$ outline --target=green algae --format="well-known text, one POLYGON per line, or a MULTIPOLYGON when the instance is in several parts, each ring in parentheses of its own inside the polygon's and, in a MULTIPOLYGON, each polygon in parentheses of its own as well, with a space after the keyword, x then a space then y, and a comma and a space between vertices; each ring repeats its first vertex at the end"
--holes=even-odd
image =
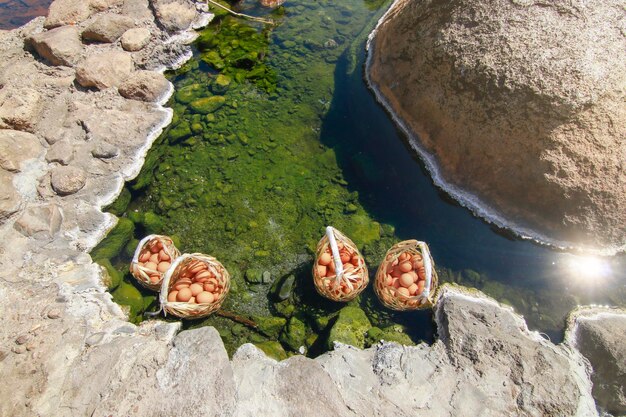
POLYGON ((332 326, 327 342, 328 348, 332 349, 334 342, 338 342, 361 348, 365 348, 365 335, 372 326, 366 314, 360 307, 348 306, 341 309, 335 322, 332 326))
POLYGON ((105 274, 103 278, 103 281, 109 291, 115 290, 121 283, 123 278, 123 274, 111 264, 110 260, 106 259, 100 259, 96 262, 104 268, 105 274))
POLYGON ((258 342, 253 344, 260 349, 268 356, 274 359, 279 361, 287 359, 287 354, 282 346, 279 342, 273 341, 267 341, 263 342, 258 342))
POLYGON ((126 244, 132 239, 134 230, 134 223, 126 218, 120 218, 115 226, 108 234, 103 241, 95 247, 91 253, 93 259, 99 260, 100 259, 112 259, 122 252, 126 244))

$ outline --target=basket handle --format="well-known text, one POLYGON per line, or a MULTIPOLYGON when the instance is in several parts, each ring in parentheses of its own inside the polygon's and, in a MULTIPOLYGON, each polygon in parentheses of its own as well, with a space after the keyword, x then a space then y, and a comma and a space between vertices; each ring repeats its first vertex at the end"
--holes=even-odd
MULTIPOLYGON (((183 254, 174 261, 166 272, 163 279, 161 286, 159 297, 159 301, 161 308, 167 303, 168 291, 169 284, 171 277, 173 273, 181 262, 191 256, 193 256, 189 254, 183 254)), ((164 309, 164 314, 166 317, 167 313, 164 309)))
POLYGON ((343 279, 343 274, 344 272, 337 244, 334 233, 335 229, 331 226, 327 226, 326 231, 326 235, 328 238, 330 247, 332 252, 336 270, 336 279, 339 280, 343 279))
POLYGON ((417 242, 420 247, 422 253, 424 264, 426 279, 425 287, 420 297, 424 299, 428 299, 430 293, 432 278, 432 268, 431 257, 430 252, 428 246, 425 242, 419 241, 421 242, 417 242))

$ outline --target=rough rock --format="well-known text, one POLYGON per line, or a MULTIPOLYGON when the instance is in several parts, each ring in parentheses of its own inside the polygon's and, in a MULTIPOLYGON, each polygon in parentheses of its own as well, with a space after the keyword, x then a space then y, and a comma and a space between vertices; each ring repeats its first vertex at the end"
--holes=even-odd
POLYGON ((5 219, 14 213, 19 210, 21 199, 13 184, 13 180, 14 174, 0 169, 0 224, 4 222, 5 219))
POLYGON ((118 39, 128 30, 135 26, 134 20, 129 17, 112 13, 100 14, 91 24, 88 25, 82 33, 83 40, 110 43, 114 42, 118 39))
POLYGON ((91 8, 97 11, 104 11, 117 6, 121 5, 123 2, 123 0, 90 0, 90 4, 91 8))
POLYGON ((36 239, 51 239, 60 229, 62 219, 62 215, 57 204, 47 204, 40 206, 32 206, 27 208, 14 223, 14 228, 25 236, 33 237, 36 239))
POLYGON ((76 79, 81 86, 86 87, 95 87, 102 90, 111 87, 117 86, 123 82, 130 74, 133 70, 133 62, 129 53, 117 51, 109 51, 99 54, 90 56, 76 68, 76 79))
POLYGON ((435 171, 435 180, 473 208, 490 207, 492 220, 529 231, 557 242, 569 242, 576 246, 614 248, 626 245, 626 172, 623 161, 626 157, 626 91, 626 51, 624 47, 623 23, 626 13, 619 0, 591 3, 581 0, 560 0, 551 2, 498 0, 492 1, 452 0, 444 5, 434 1, 402 0, 396 2, 381 23, 372 44, 368 75, 372 85, 413 134, 416 143, 435 171), (466 197, 459 189, 480 199, 466 197), (501 216, 500 220, 493 218, 494 212, 501 216))
POLYGON ((116 147, 105 142, 100 142, 91 152, 93 156, 97 158, 108 159, 113 158, 119 155, 120 149, 116 147))
POLYGON ((60 163, 62 165, 68 165, 72 161, 74 154, 73 148, 68 141, 59 141, 52 145, 47 152, 46 157, 46 161, 51 163, 54 162, 60 163))
POLYGON ((195 6, 189 0, 154 0, 154 8, 157 19, 168 31, 175 32, 183 30, 191 26, 191 25, 198 15, 195 6))
POLYGON ((149 102, 155 102, 163 98, 170 88, 170 84, 163 74, 157 72, 141 70, 134 73, 123 82, 118 88, 119 93, 125 98, 149 102))
POLYGON ((122 8, 122 13, 129 16, 139 20, 147 20, 152 21, 154 20, 154 16, 150 9, 148 0, 124 0, 122 8))
POLYGON ((75 65, 80 61, 83 47, 80 41, 79 32, 77 28, 73 26, 63 26, 39 33, 34 35, 27 40, 41 57, 45 59, 53 65, 62 65, 71 66, 75 65))
POLYGON ((593 369, 591 377, 593 384, 593 394, 597 404, 600 408, 616 416, 626 414, 626 350, 624 346, 624 336, 626 332, 626 311, 598 308, 582 309, 575 313, 574 328, 571 337, 571 342, 589 361, 593 369))
POLYGON ((13 88, 9 87, 0 90, 0 129, 6 129, 8 128, 30 132, 34 131, 42 106, 41 96, 39 92, 31 88, 26 87, 22 88, 13 88))
POLYGON ((81 0, 55 0, 49 5, 48 14, 43 27, 50 29, 60 26, 78 24, 90 17, 92 13, 89 1, 81 0))
POLYGON ((42 147, 38 139, 35 135, 25 132, 10 130, 0 129, 0 168, 14 172, 20 171, 20 165, 25 161, 37 157, 42 151, 42 147))
POLYGON ((80 168, 72 166, 61 166, 54 168, 51 172, 51 186, 56 193, 62 196, 73 194, 79 191, 85 186, 86 180, 86 173, 80 168))
POLYGON ((122 35, 121 40, 121 44, 124 50, 131 52, 139 51, 143 48, 150 42, 151 34, 149 30, 145 28, 133 28, 128 30, 122 35))

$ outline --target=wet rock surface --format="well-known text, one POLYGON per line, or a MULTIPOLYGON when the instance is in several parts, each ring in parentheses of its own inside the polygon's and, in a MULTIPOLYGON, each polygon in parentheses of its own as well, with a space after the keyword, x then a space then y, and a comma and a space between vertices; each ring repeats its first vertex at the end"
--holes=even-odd
POLYGON ((626 132, 623 84, 626 64, 621 26, 625 13, 618 0, 591 5, 583 1, 557 1, 545 4, 534 1, 451 1, 444 6, 432 1, 401 0, 396 2, 379 27, 373 42, 368 74, 379 95, 417 137, 416 142, 430 160, 437 182, 450 185, 450 192, 476 209, 488 207, 492 218, 496 212, 503 216, 498 222, 577 246, 614 250, 626 244, 626 176, 623 166, 626 132))

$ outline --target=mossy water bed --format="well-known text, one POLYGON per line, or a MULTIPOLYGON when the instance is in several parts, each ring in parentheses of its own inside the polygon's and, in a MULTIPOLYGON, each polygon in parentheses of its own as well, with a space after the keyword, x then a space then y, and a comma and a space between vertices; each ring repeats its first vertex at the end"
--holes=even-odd
MULTIPOLYGON (((442 235, 416 229, 395 211, 399 205, 385 184, 399 167, 375 163, 386 148, 400 145, 402 167, 414 169, 411 175, 425 177, 416 161, 411 160, 393 129, 388 143, 373 144, 368 125, 375 119, 389 128, 390 124, 367 92, 361 78, 364 40, 388 2, 351 0, 341 2, 321 1, 297 1, 271 13, 244 1, 245 13, 273 16, 280 24, 271 28, 222 15, 200 34, 193 59, 169 76, 177 90, 170 104, 175 110, 173 122, 151 150, 140 174, 109 209, 121 218, 118 225, 92 254, 109 272, 108 284, 117 303, 130 306, 131 321, 141 321, 143 312, 157 310, 155 295, 134 284, 127 267, 139 239, 150 232, 170 234, 183 252, 203 252, 217 257, 232 274, 232 289, 222 309, 254 321, 257 329, 218 315, 199 321, 185 322, 185 327, 216 326, 231 354, 241 343, 252 342, 277 359, 301 351, 313 356, 331 348, 333 339, 363 347, 384 339, 409 344, 433 338, 430 311, 395 313, 383 308, 370 289, 345 306, 321 298, 313 288, 311 272, 314 248, 329 223, 346 233, 359 246, 373 275, 387 248, 400 239, 417 237, 430 242, 443 279, 480 288, 536 319, 535 326, 545 331, 559 331, 563 317, 581 298, 545 288, 540 291, 473 271, 471 263, 445 262, 450 243, 438 241, 442 235)), ((449 210, 427 181, 433 210, 449 210)), ((454 206, 455 216, 465 216, 474 228, 474 220, 464 210, 454 206)), ((469 253, 476 250, 468 244, 465 248, 469 253)))

